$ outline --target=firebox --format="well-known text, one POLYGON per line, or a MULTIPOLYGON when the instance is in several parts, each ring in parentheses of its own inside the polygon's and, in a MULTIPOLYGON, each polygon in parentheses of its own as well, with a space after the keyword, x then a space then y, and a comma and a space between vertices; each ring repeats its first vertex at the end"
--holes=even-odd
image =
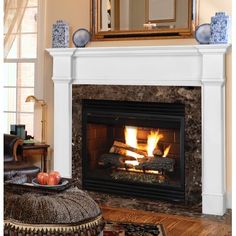
POLYGON ((127 101, 88 100, 82 100, 82 107, 82 180, 83 188, 88 190, 150 198, 177 201, 185 201, 185 188, 184 125, 185 109, 184 104, 172 103, 135 102, 127 101))

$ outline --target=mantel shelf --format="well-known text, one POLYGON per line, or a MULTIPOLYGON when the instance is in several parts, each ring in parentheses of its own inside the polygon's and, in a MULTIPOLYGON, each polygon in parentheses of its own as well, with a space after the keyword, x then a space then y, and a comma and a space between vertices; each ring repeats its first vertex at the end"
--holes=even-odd
POLYGON ((223 53, 227 51, 227 49, 231 47, 231 44, 197 44, 195 45, 176 45, 154 46, 131 46, 109 47, 96 47, 74 48, 51 48, 45 49, 52 55, 63 55, 63 54, 67 55, 67 54, 71 55, 80 56, 76 54, 79 54, 83 56, 87 54, 91 55, 92 54, 110 55, 111 54, 121 54, 134 53, 136 56, 138 52, 140 55, 145 54, 157 54, 155 53, 165 54, 174 53, 181 54, 185 52, 190 53, 197 53, 201 51, 208 52, 216 53, 223 52, 223 53))

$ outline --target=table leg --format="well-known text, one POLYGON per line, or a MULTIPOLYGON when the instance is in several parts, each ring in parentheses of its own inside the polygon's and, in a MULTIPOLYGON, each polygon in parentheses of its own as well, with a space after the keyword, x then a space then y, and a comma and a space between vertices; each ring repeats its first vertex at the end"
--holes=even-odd
POLYGON ((41 171, 44 171, 44 155, 41 155, 41 171))
POLYGON ((44 153, 43 158, 43 165, 44 167, 43 168, 44 172, 47 172, 47 153, 44 153))

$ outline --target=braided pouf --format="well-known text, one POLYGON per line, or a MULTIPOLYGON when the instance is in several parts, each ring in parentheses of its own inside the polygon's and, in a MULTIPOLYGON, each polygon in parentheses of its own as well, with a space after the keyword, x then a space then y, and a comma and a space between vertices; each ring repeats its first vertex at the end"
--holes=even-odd
POLYGON ((96 236, 100 234, 104 227, 104 223, 100 209, 93 199, 84 192, 78 189, 73 189, 59 194, 47 195, 36 193, 29 193, 21 194, 10 192, 5 192, 4 199, 4 235, 17 235, 21 236, 28 235, 26 236, 37 235, 61 235, 92 236, 96 236))

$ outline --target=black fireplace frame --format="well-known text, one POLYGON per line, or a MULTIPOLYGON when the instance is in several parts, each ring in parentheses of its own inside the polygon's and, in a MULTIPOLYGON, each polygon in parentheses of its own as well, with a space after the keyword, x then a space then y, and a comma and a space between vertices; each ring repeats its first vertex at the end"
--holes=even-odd
POLYGON ((180 103, 166 103, 144 102, 122 101, 100 100, 84 99, 82 102, 82 185, 83 189, 100 192, 112 193, 122 195, 135 196, 156 199, 181 202, 185 201, 185 155, 184 151, 185 123, 185 105, 180 103), (146 126, 150 120, 150 125, 155 120, 161 119, 164 126, 163 117, 164 117, 167 123, 171 121, 173 125, 177 122, 180 127, 180 170, 181 174, 180 181, 180 186, 167 186, 161 185, 156 188, 154 188, 152 184, 142 183, 138 183, 132 184, 132 190, 130 183, 122 181, 119 182, 88 177, 88 169, 86 137, 87 133, 87 124, 96 117, 96 123, 104 124, 103 116, 110 117, 110 123, 114 118, 114 124, 120 123, 124 124, 124 119, 132 120, 132 124, 137 126, 141 125, 140 121, 145 118, 145 124, 146 126))

